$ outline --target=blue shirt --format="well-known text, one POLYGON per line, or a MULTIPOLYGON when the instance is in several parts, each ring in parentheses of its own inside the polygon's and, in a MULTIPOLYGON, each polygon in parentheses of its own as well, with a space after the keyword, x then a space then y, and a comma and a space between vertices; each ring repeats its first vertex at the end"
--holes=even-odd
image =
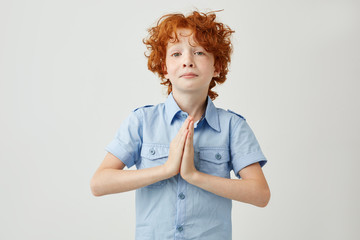
MULTIPOLYGON (((143 240, 194 239, 199 240, 228 240, 232 238, 231 210, 232 206, 232 200, 214 194, 188 183, 179 175, 166 179, 136 190, 136 240, 143 240)), ((197 170, 209 174, 226 178, 230 178, 230 173, 232 169, 238 178, 240 169, 258 161, 262 167, 267 161, 260 148, 257 139, 244 118, 240 115, 216 107, 208 96, 206 110, 203 118, 194 124, 194 163, 197 170)), ((137 169, 148 168, 161 165, 167 161, 170 143, 177 133, 188 115, 179 108, 171 93, 165 102, 154 106, 147 106, 134 110, 122 124, 118 130, 115 137, 105 149, 118 158, 129 168, 135 165, 137 169)))

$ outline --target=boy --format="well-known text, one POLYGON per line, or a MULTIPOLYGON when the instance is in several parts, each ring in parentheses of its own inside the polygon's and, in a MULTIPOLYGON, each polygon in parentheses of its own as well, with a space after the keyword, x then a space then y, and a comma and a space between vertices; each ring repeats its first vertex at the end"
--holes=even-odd
POLYGON ((91 180, 91 188, 95 196, 123 192, 136 189, 136 239, 142 240, 149 239, 189 239, 224 240, 231 239, 231 213, 232 199, 265 208, 270 198, 270 191, 261 168, 267 162, 252 131, 243 117, 230 111, 216 108, 212 102, 218 95, 211 89, 218 83, 223 83, 226 79, 232 49, 230 39, 233 32, 229 27, 215 21, 215 13, 204 14, 196 11, 186 17, 181 14, 171 14, 163 16, 153 28, 149 29, 150 36, 144 40, 150 53, 147 57, 149 69, 158 74, 168 88, 169 95, 165 103, 135 109, 122 124, 112 142, 106 147, 107 155, 91 180), (229 179, 231 170, 241 179, 229 179), (129 168, 136 164, 137 170, 123 170, 125 166, 129 168))

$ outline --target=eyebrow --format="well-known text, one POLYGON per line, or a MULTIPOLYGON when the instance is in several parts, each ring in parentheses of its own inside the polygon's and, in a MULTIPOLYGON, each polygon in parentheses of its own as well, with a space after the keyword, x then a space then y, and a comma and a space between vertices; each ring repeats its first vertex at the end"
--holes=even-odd
MULTIPOLYGON (((167 48, 168 49, 176 47, 180 45, 181 44, 175 43, 168 43, 167 48)), ((206 49, 202 46, 201 45, 196 43, 196 45, 189 45, 193 48, 200 48, 206 51, 206 49)))

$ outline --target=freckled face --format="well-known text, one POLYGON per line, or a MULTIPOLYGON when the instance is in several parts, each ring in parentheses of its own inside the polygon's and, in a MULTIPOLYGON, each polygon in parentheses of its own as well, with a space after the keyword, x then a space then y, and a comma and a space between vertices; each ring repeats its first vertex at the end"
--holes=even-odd
POLYGON ((169 42, 167 47, 166 58, 166 72, 165 76, 172 84, 173 91, 207 93, 212 78, 218 76, 219 72, 216 71, 214 65, 214 58, 213 54, 208 52, 194 41, 191 30, 187 29, 179 29, 177 32, 179 42, 169 42))

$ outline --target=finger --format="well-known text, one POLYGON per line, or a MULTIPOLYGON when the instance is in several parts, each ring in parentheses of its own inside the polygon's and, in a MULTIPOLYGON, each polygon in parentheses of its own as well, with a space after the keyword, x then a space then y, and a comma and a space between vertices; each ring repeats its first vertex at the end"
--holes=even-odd
POLYGON ((191 121, 190 128, 190 142, 191 140, 190 144, 193 145, 193 141, 194 131, 194 121, 191 121))
POLYGON ((178 142, 178 147, 182 149, 184 149, 184 147, 185 141, 189 133, 189 130, 188 129, 184 129, 186 130, 182 133, 178 142))
POLYGON ((184 122, 181 128, 184 129, 188 129, 189 128, 189 124, 192 119, 193 118, 189 115, 185 121, 184 122))
POLYGON ((190 146, 193 144, 194 127, 194 123, 192 120, 189 125, 189 133, 187 137, 187 145, 190 146))
POLYGON ((181 126, 174 139, 172 140, 175 140, 177 142, 180 140, 183 134, 186 134, 186 131, 184 130, 188 129, 189 119, 188 117, 184 122, 182 126, 181 126))
POLYGON ((189 117, 186 119, 181 127, 178 132, 176 136, 175 137, 177 142, 178 142, 182 139, 182 135, 187 134, 187 130, 186 132, 185 130, 189 129, 189 124, 192 118, 191 116, 187 116, 189 117))
POLYGON ((190 121, 189 127, 189 131, 186 138, 185 147, 186 148, 190 147, 191 142, 192 138, 191 126, 191 122, 190 121))

